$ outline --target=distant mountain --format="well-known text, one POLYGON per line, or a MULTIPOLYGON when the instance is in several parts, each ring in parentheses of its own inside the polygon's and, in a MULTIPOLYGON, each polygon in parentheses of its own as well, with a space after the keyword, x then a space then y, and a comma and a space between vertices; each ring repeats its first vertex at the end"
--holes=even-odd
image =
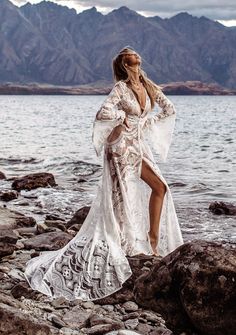
POLYGON ((128 44, 134 47, 141 55, 143 59, 143 68, 156 83, 165 83, 179 81, 201 81, 207 83, 215 83, 230 88, 236 88, 236 29, 224 26, 203 16, 199 18, 183 12, 165 20, 158 16, 150 17, 145 17, 124 6, 114 10, 106 15, 102 15, 93 7, 78 14, 72 9, 47 1, 32 5, 28 3, 19 8, 7 0, 0 0, 0 83, 11 82, 25 84, 33 82, 60 85, 75 85, 101 83, 108 86, 112 81, 112 75, 111 60, 118 50, 128 44))

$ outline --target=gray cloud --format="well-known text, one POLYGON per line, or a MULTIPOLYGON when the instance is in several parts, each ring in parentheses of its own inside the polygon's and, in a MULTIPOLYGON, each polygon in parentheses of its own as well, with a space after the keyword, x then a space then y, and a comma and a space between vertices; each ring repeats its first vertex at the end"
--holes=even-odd
MULTIPOLYGON (((236 20, 236 0, 197 0, 199 1, 193 0, 184 1, 182 0, 173 0, 169 2, 165 0, 148 0, 144 1, 130 0, 127 1, 111 0, 54 0, 53 1, 63 5, 68 4, 71 8, 75 3, 75 6, 83 7, 87 8, 90 7, 95 6, 99 9, 103 9, 105 13, 108 12, 115 8, 119 8, 119 7, 124 5, 147 16, 152 16, 157 15, 163 18, 170 17, 180 12, 185 11, 194 16, 205 16, 213 20, 236 20)), ((22 0, 13 0, 13 2, 22 5, 28 1, 22 0)), ((38 0, 27 0, 32 3, 36 3, 41 2, 38 0)))

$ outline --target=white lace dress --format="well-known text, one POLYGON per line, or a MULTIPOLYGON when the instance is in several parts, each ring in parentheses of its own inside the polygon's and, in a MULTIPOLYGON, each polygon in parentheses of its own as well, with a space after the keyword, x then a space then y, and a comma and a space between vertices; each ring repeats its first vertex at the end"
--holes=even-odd
POLYGON ((79 232, 68 244, 59 250, 42 252, 39 256, 31 259, 26 263, 25 277, 32 288, 52 297, 58 297, 62 296, 69 300, 79 298, 85 300, 95 300, 107 296, 120 289, 125 281, 130 277, 132 273, 126 255, 132 256, 140 253, 153 254, 148 236, 149 226, 149 199, 152 189, 140 178, 141 172, 142 159, 146 161, 160 179, 165 183, 167 190, 164 197, 160 220, 159 230, 158 251, 161 256, 165 256, 183 243, 182 236, 170 190, 154 158, 149 143, 161 161, 166 161, 167 154, 169 149, 175 124, 176 111, 172 102, 158 89, 156 101, 163 111, 151 115, 151 109, 150 98, 146 92, 146 107, 143 112, 133 92, 124 81, 118 81, 100 108, 94 120, 92 138, 96 153, 99 157, 103 152, 103 173, 98 183, 97 192, 87 216, 79 232), (124 126, 119 136, 114 140, 108 142, 107 138, 115 126, 123 123, 125 117, 127 117, 129 127, 124 126))

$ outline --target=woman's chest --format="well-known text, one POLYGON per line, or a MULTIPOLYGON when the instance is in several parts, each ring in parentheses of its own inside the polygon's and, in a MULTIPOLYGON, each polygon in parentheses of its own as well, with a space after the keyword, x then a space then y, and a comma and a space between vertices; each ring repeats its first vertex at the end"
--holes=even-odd
POLYGON ((147 114, 151 107, 149 95, 147 93, 145 89, 143 91, 141 95, 140 96, 136 96, 134 92, 129 88, 125 87, 122 93, 121 98, 118 104, 118 107, 123 110, 128 114, 140 116, 147 114))

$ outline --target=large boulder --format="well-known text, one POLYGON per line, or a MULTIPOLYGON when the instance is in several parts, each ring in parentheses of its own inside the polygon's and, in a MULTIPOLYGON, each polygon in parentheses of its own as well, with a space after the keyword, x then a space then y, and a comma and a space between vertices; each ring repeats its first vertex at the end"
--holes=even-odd
POLYGON ((47 186, 53 187, 57 185, 54 178, 53 174, 44 172, 40 173, 34 173, 18 178, 15 179, 12 184, 12 188, 18 191, 21 191, 22 189, 29 190, 35 189, 39 187, 49 187, 47 186))
POLYGON ((166 325, 177 334, 189 328, 205 335, 231 335, 235 333, 236 325, 236 256, 236 250, 235 246, 218 242, 213 242, 201 240, 193 240, 193 241, 182 245, 165 257, 157 262, 152 268, 151 271, 139 277, 135 283, 134 291, 135 299, 139 304, 162 314, 166 321, 166 325))

